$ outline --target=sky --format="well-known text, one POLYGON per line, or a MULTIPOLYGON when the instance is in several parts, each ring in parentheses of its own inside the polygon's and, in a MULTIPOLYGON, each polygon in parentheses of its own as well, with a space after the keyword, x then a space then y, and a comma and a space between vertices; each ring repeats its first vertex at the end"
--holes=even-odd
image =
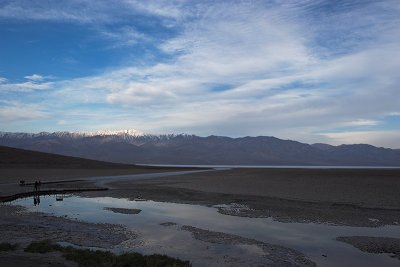
POLYGON ((18 0, 0 0, 0 131, 19 132, 89 131, 131 129, 153 134, 180 133, 195 134, 200 136, 221 135, 234 137, 251 136, 273 136, 307 143, 350 144, 364 143, 390 148, 400 148, 400 0, 325 1, 321 0, 287 1, 200 1, 70 0, 66 1, 18 0))

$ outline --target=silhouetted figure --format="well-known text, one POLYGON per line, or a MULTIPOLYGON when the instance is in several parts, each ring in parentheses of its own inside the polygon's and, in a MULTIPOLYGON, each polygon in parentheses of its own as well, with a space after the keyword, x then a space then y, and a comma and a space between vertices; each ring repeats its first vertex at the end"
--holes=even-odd
POLYGON ((34 186, 34 191, 37 192, 38 190, 38 181, 35 181, 34 186))

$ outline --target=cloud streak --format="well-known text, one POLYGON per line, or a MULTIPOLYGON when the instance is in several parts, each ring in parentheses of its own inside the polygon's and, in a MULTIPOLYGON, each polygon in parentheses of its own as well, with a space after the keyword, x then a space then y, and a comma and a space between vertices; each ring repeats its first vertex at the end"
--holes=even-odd
POLYGON ((16 102, 0 101, 0 122, 5 123, 10 122, 21 121, 34 120, 46 118, 49 115, 39 107, 41 106, 34 104, 27 104, 16 102))
POLYGON ((37 81, 41 81, 45 78, 42 76, 37 74, 33 74, 33 75, 23 77, 29 80, 37 81))
POLYGON ((7 91, 16 92, 32 92, 38 90, 46 90, 51 89, 54 83, 52 82, 46 82, 44 81, 45 77, 42 76, 37 74, 33 74, 33 75, 23 77, 28 80, 28 81, 20 83, 9 83, 7 79, 0 80, 0 90, 3 92, 9 92, 7 91))

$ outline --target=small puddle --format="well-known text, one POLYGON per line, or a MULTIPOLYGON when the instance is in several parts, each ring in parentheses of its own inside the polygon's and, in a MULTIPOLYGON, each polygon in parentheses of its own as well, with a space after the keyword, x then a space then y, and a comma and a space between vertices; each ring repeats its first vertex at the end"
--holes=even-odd
POLYGON ((113 252, 135 251, 147 254, 159 253, 191 261, 196 266, 229 264, 229 260, 237 266, 239 258, 246 260, 242 263, 262 264, 262 252, 259 247, 246 244, 233 245, 217 244, 194 239, 189 231, 180 230, 183 225, 187 225, 215 232, 222 232, 294 249, 301 252, 321 266, 399 266, 399 260, 390 257, 386 254, 372 254, 363 252, 345 243, 333 239, 339 236, 362 236, 393 237, 400 238, 400 226, 387 226, 375 228, 361 227, 333 226, 321 224, 305 223, 284 223, 275 221, 270 218, 252 218, 232 216, 220 214, 216 207, 148 201, 133 201, 108 197, 92 198, 84 198, 71 195, 63 197, 63 201, 57 201, 55 196, 40 196, 40 205, 34 205, 34 197, 14 200, 11 205, 22 205, 34 212, 42 212, 77 220, 95 223, 102 223, 123 224, 133 231, 139 234, 139 240, 129 240, 117 246, 113 252))

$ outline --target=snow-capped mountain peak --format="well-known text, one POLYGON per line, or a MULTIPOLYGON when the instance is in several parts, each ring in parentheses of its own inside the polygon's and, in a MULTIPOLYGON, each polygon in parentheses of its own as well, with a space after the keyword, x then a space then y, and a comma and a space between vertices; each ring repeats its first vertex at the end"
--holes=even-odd
POLYGON ((84 132, 80 131, 74 132, 70 132, 73 134, 87 136, 101 136, 120 135, 139 136, 143 136, 146 134, 144 133, 136 130, 130 129, 128 130, 122 130, 116 131, 108 130, 104 130, 92 132, 84 132))

